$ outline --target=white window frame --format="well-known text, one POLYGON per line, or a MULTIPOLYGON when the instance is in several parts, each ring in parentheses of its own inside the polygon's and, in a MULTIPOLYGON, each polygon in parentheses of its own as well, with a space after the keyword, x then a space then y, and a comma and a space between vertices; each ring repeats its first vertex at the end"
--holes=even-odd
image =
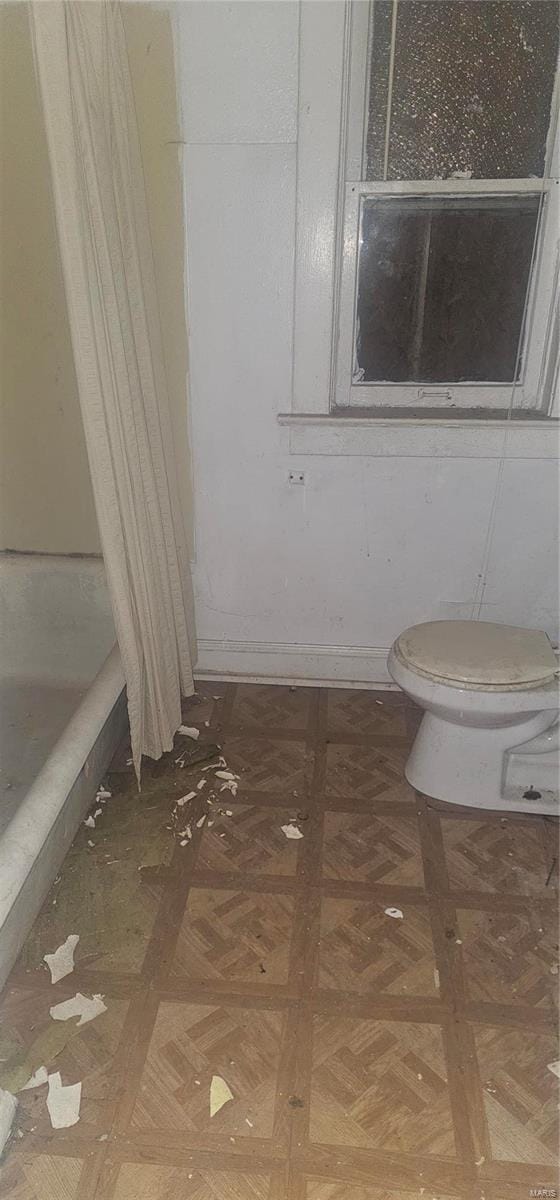
POLYGON ((557 227, 550 193, 557 186, 553 180, 507 180, 363 182, 347 183, 346 192, 336 380, 336 404, 340 407, 456 407, 507 410, 513 397, 513 407, 548 411, 548 399, 539 387, 545 339, 543 333, 553 300, 554 284, 558 271, 557 227), (356 313, 360 211, 363 197, 418 197, 481 198, 489 196, 533 196, 542 203, 538 219, 537 241, 531 267, 522 353, 522 375, 514 387, 512 383, 487 382, 397 383, 389 381, 372 384, 358 381, 355 361, 356 339, 356 313))
MULTIPOLYGON (((381 190, 401 194, 477 194, 546 191, 538 256, 532 276, 532 290, 529 303, 531 342, 524 359, 528 385, 514 390, 514 402, 557 415, 549 405, 558 389, 560 332, 557 310, 549 297, 558 298, 559 262, 558 233, 559 224, 558 185, 556 179, 511 181, 422 181, 418 183, 364 184, 360 179, 365 148, 368 45, 370 0, 300 0, 300 70, 297 169, 295 295, 294 300, 294 361, 292 417, 304 419, 345 417, 345 408, 371 407, 372 399, 358 401, 351 381, 353 347, 347 333, 352 323, 356 268, 356 187, 361 194, 381 190), (535 288, 537 278, 545 281, 544 287, 535 288), (346 368, 347 380, 340 378, 346 368)), ((485 398, 483 416, 505 406, 499 384, 485 398)), ((388 385, 383 402, 376 398, 375 406, 392 404, 388 385)), ((558 138, 551 171, 558 175, 558 138)), ((439 407, 430 396, 429 408, 439 407)), ((507 384, 509 405, 512 388, 507 384)))

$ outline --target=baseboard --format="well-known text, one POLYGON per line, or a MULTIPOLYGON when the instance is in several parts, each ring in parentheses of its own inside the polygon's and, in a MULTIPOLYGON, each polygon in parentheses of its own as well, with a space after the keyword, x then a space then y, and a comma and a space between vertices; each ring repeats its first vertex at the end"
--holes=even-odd
POLYGON ((220 678, 256 682, 285 683, 303 686, 322 685, 367 688, 395 688, 387 670, 388 649, 379 647, 354 647, 284 643, 250 642, 209 639, 201 639, 198 643, 198 660, 194 675, 200 679, 220 678))

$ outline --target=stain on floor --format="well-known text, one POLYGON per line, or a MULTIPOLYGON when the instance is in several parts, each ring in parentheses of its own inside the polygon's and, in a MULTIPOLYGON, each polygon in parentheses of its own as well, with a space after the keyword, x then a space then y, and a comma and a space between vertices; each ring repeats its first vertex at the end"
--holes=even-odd
POLYGON ((183 721, 200 729, 201 762, 181 767, 184 738, 158 764, 146 764, 140 797, 124 746, 104 781, 111 793, 93 827, 82 826, 0 1000, 0 1085, 15 1090, 42 1064, 66 1085, 82 1082, 80 1121, 69 1129, 52 1130, 43 1086, 20 1091, 15 1133, 0 1171, 2 1200, 430 1200, 518 1200, 557 1192, 558 1078, 548 1067, 557 1060, 558 933, 556 884, 557 826, 551 819, 459 809, 415 795, 404 779, 403 768, 418 716, 398 693, 225 684, 199 684, 197 697, 184 703, 183 721), (102 995, 108 1010, 83 1025, 51 1019, 49 1008, 77 993, 102 995), (71 933, 79 933, 74 972, 52 986, 44 959, 71 933), (218 777, 204 746, 218 743, 238 791, 218 777), (211 1117, 210 1093, 228 1097, 211 1117), (292 825, 304 836, 288 837, 281 827, 292 825))

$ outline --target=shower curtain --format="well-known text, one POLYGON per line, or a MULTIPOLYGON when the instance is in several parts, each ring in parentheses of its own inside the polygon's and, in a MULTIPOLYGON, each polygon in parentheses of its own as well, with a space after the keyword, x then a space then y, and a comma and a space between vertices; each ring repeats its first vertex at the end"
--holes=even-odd
POLYGON ((142 753, 157 758, 172 747, 174 734, 181 722, 181 696, 193 693, 194 626, 186 539, 179 499, 140 149, 120 5, 109 0, 38 0, 30 6, 35 59, 46 130, 60 248, 77 380, 104 560, 125 677, 134 764, 139 778, 142 753))

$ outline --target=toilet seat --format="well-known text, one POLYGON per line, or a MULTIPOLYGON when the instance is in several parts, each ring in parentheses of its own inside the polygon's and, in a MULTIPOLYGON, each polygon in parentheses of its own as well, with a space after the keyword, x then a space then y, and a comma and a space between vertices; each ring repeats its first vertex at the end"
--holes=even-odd
POLYGON ((429 622, 414 626, 404 631, 394 644, 394 651, 404 664, 419 674, 458 687, 488 689, 521 690, 543 685, 552 681, 558 666, 556 656, 547 635, 543 631, 520 628, 488 622, 458 620, 429 622))

